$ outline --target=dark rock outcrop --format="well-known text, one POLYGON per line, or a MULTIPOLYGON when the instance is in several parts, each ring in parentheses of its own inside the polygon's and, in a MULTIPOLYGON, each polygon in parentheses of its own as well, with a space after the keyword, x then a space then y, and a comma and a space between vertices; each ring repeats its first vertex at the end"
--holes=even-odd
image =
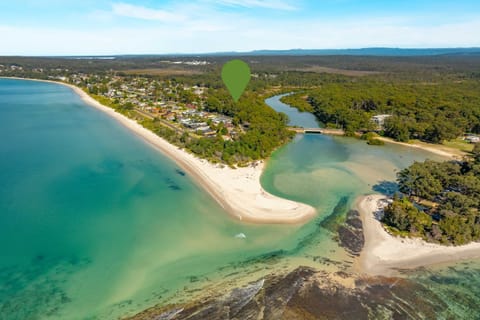
POLYGON ((362 223, 358 210, 350 210, 347 214, 346 221, 344 225, 339 226, 338 231, 338 236, 339 244, 349 253, 354 256, 359 256, 362 249, 365 241, 363 232, 362 223))
MULTIPOLYGON (((431 291, 419 284, 403 278, 387 278, 383 277, 369 278, 356 278, 348 287, 341 281, 324 272, 319 272, 307 267, 301 267, 283 276, 274 276, 256 281, 245 287, 232 290, 229 294, 212 298, 200 299, 184 305, 157 307, 147 310, 131 318, 136 320, 145 319, 167 320, 233 319, 237 320, 320 319, 434 319, 440 314, 448 316, 448 307, 431 291)), ((353 281, 352 275, 344 274, 339 279, 347 277, 353 281)))

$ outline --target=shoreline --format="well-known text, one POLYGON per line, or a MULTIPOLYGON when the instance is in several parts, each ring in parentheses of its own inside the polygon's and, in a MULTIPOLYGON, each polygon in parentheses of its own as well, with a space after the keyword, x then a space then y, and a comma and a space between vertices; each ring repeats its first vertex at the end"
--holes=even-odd
POLYGON ((396 141, 390 138, 384 137, 376 137, 374 138, 380 140, 386 143, 395 144, 408 147, 420 149, 440 156, 451 158, 451 160, 457 160, 462 159, 463 156, 468 155, 464 152, 459 150, 453 149, 450 151, 445 149, 449 149, 448 147, 444 147, 444 149, 439 149, 434 146, 436 145, 428 146, 421 145, 414 143, 408 143, 396 141))
POLYGON ((260 184, 260 178, 265 166, 265 161, 258 161, 256 166, 250 166, 243 168, 232 169, 227 166, 215 165, 204 159, 200 159, 180 148, 171 144, 151 131, 145 128, 135 121, 98 102, 81 89, 71 84, 50 80, 31 79, 14 77, 0 77, 1 78, 54 83, 68 87, 88 105, 110 116, 160 152, 171 159, 184 170, 204 189, 233 217, 242 222, 278 224, 296 224, 306 222, 314 217, 317 213, 316 209, 308 205, 275 196, 265 191, 260 184))
POLYGON ((359 211, 363 226, 365 241, 364 247, 357 261, 357 266, 361 273, 372 275, 388 275, 393 274, 400 269, 414 269, 419 267, 428 266, 444 263, 480 258, 480 242, 475 242, 460 246, 447 246, 427 242, 419 238, 404 238, 392 236, 385 230, 380 222, 374 217, 374 213, 381 209, 377 203, 388 198, 385 196, 376 194, 358 197, 354 207, 359 211))

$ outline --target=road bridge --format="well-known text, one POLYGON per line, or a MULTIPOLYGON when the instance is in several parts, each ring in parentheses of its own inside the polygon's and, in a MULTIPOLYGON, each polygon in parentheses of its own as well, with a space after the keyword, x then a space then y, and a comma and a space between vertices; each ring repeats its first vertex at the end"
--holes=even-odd
POLYGON ((317 128, 307 128, 293 127, 289 127, 289 130, 294 131, 297 133, 302 134, 318 134, 337 135, 344 135, 344 130, 340 129, 317 128))

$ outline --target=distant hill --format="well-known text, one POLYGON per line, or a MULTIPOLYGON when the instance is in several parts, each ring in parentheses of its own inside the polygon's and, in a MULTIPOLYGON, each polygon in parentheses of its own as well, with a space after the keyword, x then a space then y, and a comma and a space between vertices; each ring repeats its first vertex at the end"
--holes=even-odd
POLYGON ((480 56, 480 47, 462 48, 398 48, 376 47, 374 48, 344 49, 301 49, 279 50, 257 50, 246 52, 221 52, 199 53, 180 53, 158 54, 126 54, 103 56, 89 55, 91 56, 52 56, 50 57, 85 60, 110 60, 118 58, 145 58, 168 57, 216 57, 249 56, 369 56, 404 57, 427 56, 457 55, 466 56, 480 56))
POLYGON ((257 50, 249 52, 231 52, 209 53, 204 55, 233 56, 256 56, 261 55, 276 56, 274 55, 282 56, 321 55, 319 56, 332 55, 372 56, 425 56, 448 55, 480 55, 480 47, 468 48, 424 48, 420 49, 412 48, 380 48, 342 49, 302 49, 280 50, 257 50))

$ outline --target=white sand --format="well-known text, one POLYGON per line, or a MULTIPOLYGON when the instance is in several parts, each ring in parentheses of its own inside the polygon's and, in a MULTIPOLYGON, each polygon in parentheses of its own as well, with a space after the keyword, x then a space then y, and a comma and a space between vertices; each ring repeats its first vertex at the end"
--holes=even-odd
POLYGON ((435 145, 429 146, 412 143, 408 143, 396 141, 390 138, 382 137, 377 137, 375 138, 381 140, 387 143, 401 145, 407 147, 421 149, 429 152, 435 154, 445 157, 453 159, 462 159, 465 154, 464 152, 446 147, 442 147, 439 145, 435 145))
POLYGON ((305 222, 316 215, 316 210, 308 205, 277 197, 267 192, 261 187, 260 179, 264 166, 263 161, 257 163, 256 167, 239 168, 235 169, 212 164, 205 160, 200 159, 173 145, 142 126, 135 121, 99 103, 78 87, 66 83, 44 80, 47 82, 51 82, 67 86, 74 90, 87 104, 107 114, 129 129, 150 144, 172 159, 185 170, 190 173, 193 178, 212 195, 217 202, 236 219, 247 222, 288 224, 305 222))
POLYGON ((368 274, 377 275, 387 275, 395 272, 395 269, 412 269, 417 267, 449 262, 453 262, 466 259, 480 258, 480 243, 471 243, 467 245, 459 246, 445 246, 436 244, 428 243, 419 238, 408 238, 394 237, 386 231, 375 217, 375 213, 382 209, 382 205, 378 201, 385 201, 386 197, 381 195, 371 195, 369 196, 363 196, 357 199, 356 207, 359 211, 362 219, 365 239, 365 245, 362 251, 359 261, 361 271, 368 274))

